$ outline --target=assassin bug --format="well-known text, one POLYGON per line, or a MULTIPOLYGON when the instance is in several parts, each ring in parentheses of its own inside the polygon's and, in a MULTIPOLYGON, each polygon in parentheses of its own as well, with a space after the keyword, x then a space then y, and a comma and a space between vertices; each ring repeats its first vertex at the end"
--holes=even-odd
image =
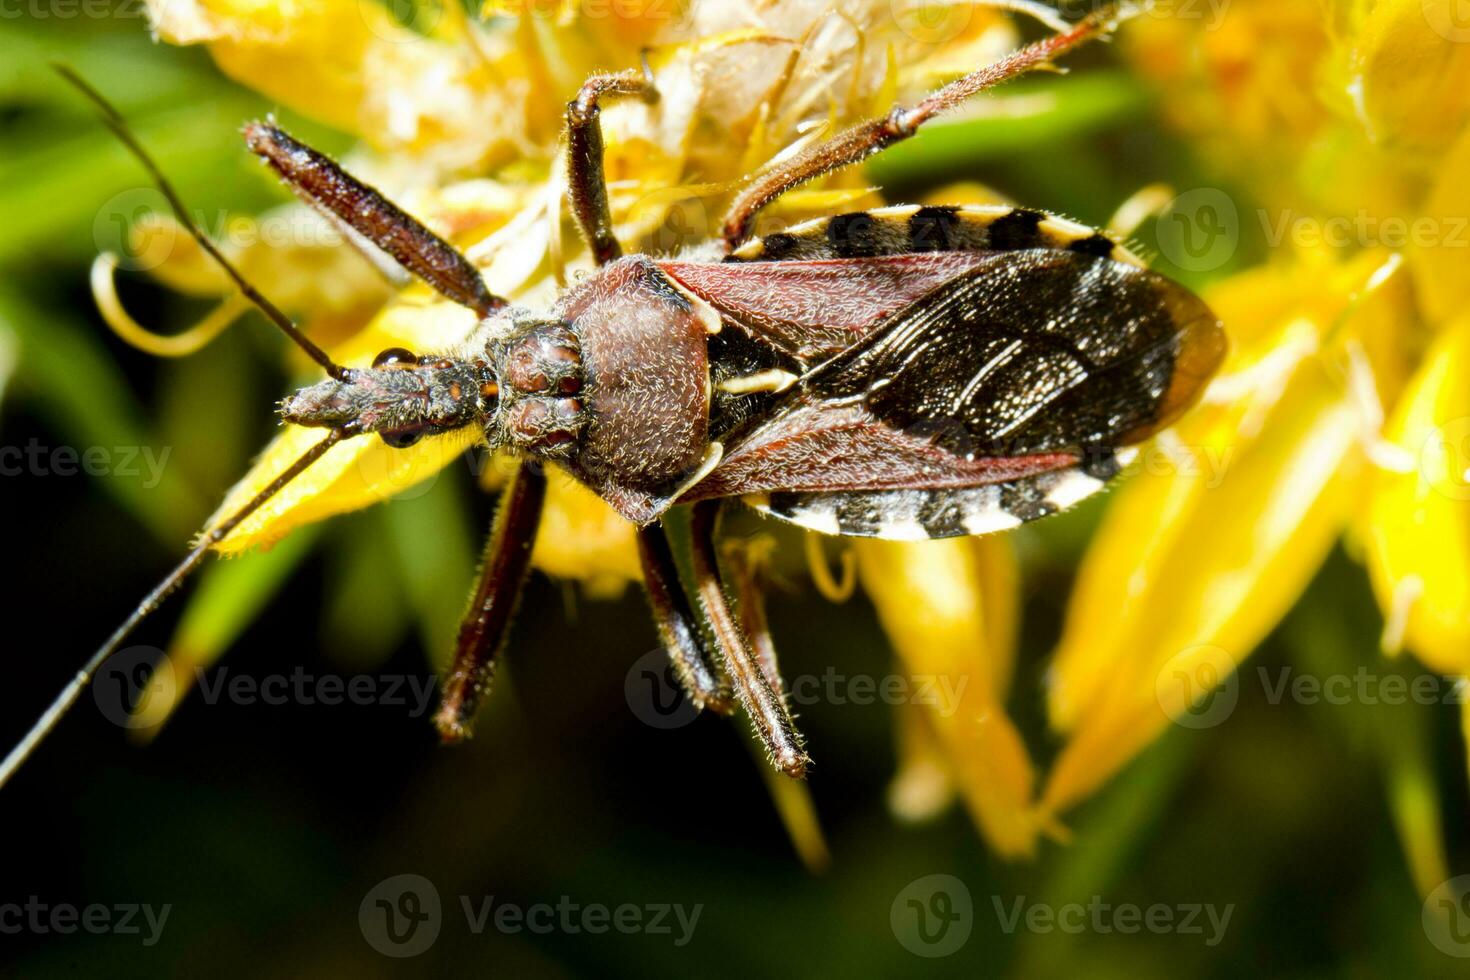
POLYGON ((339 442, 373 433, 395 448, 469 425, 522 460, 501 501, 435 721, 445 740, 462 739, 483 696, 525 578, 545 492, 544 463, 560 465, 635 524, 646 591, 661 639, 694 705, 729 714, 738 699, 779 770, 800 777, 809 763, 770 650, 732 613, 715 545, 720 507, 737 496, 766 515, 825 533, 917 540, 998 531, 1060 510, 1104 486, 1134 445, 1169 424, 1192 404, 1224 355, 1218 320, 1195 295, 1152 271, 1108 235, 1035 210, 989 207, 893 207, 820 219, 760 238, 749 234, 755 215, 785 191, 908 137, 932 117, 1110 30, 1115 12, 1104 11, 943 87, 914 105, 846 131, 755 177, 733 202, 720 239, 705 252, 673 258, 623 254, 613 231, 602 167, 601 101, 611 96, 658 97, 648 70, 593 76, 567 108, 569 200, 599 270, 564 293, 550 310, 522 309, 490 293, 478 271, 449 244, 329 160, 268 122, 246 125, 246 142, 302 199, 480 318, 470 338, 454 349, 422 355, 390 348, 367 367, 339 366, 237 272, 191 221, 176 195, 112 108, 79 77, 62 71, 100 107, 104 121, 147 167, 182 222, 250 300, 329 374, 281 403, 286 422, 326 429, 326 436, 239 510, 207 528, 195 547, 101 647, 0 767, 2 784, 62 716, 121 641, 238 525, 339 442), (691 590, 686 593, 662 519, 673 505, 691 503, 691 590))

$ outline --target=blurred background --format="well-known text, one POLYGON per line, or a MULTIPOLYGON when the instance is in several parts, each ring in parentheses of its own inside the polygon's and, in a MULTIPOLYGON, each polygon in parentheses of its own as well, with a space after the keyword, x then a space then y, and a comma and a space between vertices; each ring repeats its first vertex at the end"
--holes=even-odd
MULTIPOLYGON (((1405 764, 1444 792, 1449 867, 1470 866, 1470 834, 1457 704, 1337 704, 1273 697, 1266 675, 1417 675, 1416 664, 1378 655, 1380 620, 1360 568, 1339 551, 1249 664, 1224 723, 1174 727, 1066 821, 1073 837, 1019 863, 994 858, 960 807, 914 826, 893 818, 886 802, 895 767, 893 707, 862 697, 811 698, 799 711, 816 765, 809 784, 830 860, 813 869, 796 852, 741 727, 713 719, 651 723, 638 664, 657 642, 638 593, 596 602, 539 574, 533 579, 476 738, 455 750, 438 748, 419 699, 459 614, 493 505, 466 465, 452 465, 425 491, 300 532, 266 555, 223 566, 201 586, 260 595, 211 680, 366 678, 361 704, 288 696, 280 704, 194 693, 161 730, 130 731, 120 674, 84 701, 0 798, 0 972, 16 976, 475 975, 506 976, 1122 976, 1464 976, 1465 961, 1429 942, 1389 803, 1405 764), (476 917, 487 901, 517 909, 615 910, 632 905, 645 929, 499 927, 476 917), (385 907, 408 919, 438 902, 437 933, 411 960, 382 955, 385 907), (53 910, 168 908, 156 935, 140 910, 137 933, 65 928, 53 910), (912 897, 958 938, 938 956, 903 923, 912 897), (1152 906, 1163 906, 1176 927, 1138 927, 1152 906)), ((66 4, 15 4, 0 20, 0 447, 15 448, 0 486, 7 526, 0 740, 16 739, 85 657, 182 553, 188 539, 277 428, 271 406, 293 383, 276 336, 254 315, 187 360, 156 360, 119 341, 96 314, 87 279, 96 252, 117 246, 142 183, 136 166, 46 63, 73 64, 117 102, 196 208, 253 215, 283 199, 238 139, 239 123, 278 106, 224 78, 202 50, 153 44, 137 3, 94 17, 66 4)), ((935 132, 870 167, 897 201, 955 180, 978 179, 1016 199, 1100 225, 1144 183, 1197 186, 1199 161, 1163 129, 1152 97, 1103 51, 1086 52, 1077 88, 1053 87, 1058 107, 1040 120, 981 120, 935 132)), ((1023 570, 1021 649, 1010 707, 1038 757, 1052 755, 1040 691, 1078 560, 1103 507, 1096 501, 1015 534, 1023 570)), ((889 645, 865 597, 832 605, 805 580, 799 540, 779 531, 783 586, 770 597, 770 618, 788 677, 890 677, 889 645)), ((125 303, 144 324, 190 323, 210 307, 135 276, 122 279, 125 303)), ((285 112, 282 119, 318 146, 341 153, 351 139, 285 112)), ((172 602, 134 641, 167 646, 184 604, 172 602)), ((128 671, 152 662, 147 649, 126 654, 128 671)), ((1198 286, 1163 256, 1160 269, 1198 286)))

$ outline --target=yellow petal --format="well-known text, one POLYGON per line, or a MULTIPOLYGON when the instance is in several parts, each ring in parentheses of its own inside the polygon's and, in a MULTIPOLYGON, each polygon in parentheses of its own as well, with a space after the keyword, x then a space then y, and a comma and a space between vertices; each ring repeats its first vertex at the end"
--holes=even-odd
POLYGON ((1008 672, 1012 650, 992 649, 990 643, 1007 627, 987 625, 991 615, 1011 623, 1015 611, 1002 608, 1014 601, 1014 591, 987 589, 993 555, 983 564, 972 541, 959 539, 910 543, 864 540, 856 542, 861 580, 908 674, 934 691, 927 715, 942 745, 972 815, 992 847, 1003 856, 1023 856, 1033 854, 1037 829, 1031 810, 1034 770, 1020 735, 1005 712, 996 681, 1008 672))
MULTIPOLYGON (((1119 494, 1082 567, 1060 644, 1048 702, 1058 725, 1072 729, 1043 794, 1043 813, 1058 813, 1093 792, 1176 718, 1186 725, 1218 724, 1224 694, 1191 716, 1195 703, 1210 697, 1296 600, 1329 550, 1347 517, 1356 485, 1351 464, 1362 425, 1356 408, 1325 364, 1314 359, 1298 371, 1256 438, 1238 445, 1222 481, 1212 487, 1205 467, 1136 476, 1119 494)), ((1229 445, 1221 436, 1186 424, 1179 435, 1188 444, 1198 435, 1205 446, 1229 445)))
POLYGON ((1361 20, 1348 60, 1348 92, 1371 141, 1425 152, 1443 149, 1459 132, 1470 112, 1470 29, 1457 25, 1456 0, 1377 0, 1361 20))
POLYGON ((173 44, 207 43, 221 68, 230 76, 327 123, 349 131, 356 130, 365 93, 364 62, 366 51, 374 42, 425 43, 392 21, 385 6, 353 0, 319 0, 303 3, 284 0, 149 0, 150 19, 158 36, 173 44))
POLYGON ((613 598, 622 593, 629 582, 642 581, 636 549, 634 526, 620 516, 602 499, 559 469, 549 468, 545 508, 532 558, 534 566, 555 577, 582 582, 585 593, 594 598, 613 598))
POLYGON ((953 802, 956 792, 953 769, 931 721, 927 709, 910 701, 902 701, 895 709, 895 735, 898 764, 887 794, 889 810, 900 820, 917 823, 936 817, 953 802))
POLYGON ((1090 794, 1174 721, 1191 728, 1217 724, 1230 714, 1232 673, 1298 598, 1347 521, 1360 489, 1360 449, 1365 431, 1362 399, 1346 382, 1336 347, 1316 354, 1317 344, 1346 330, 1390 329, 1400 324, 1402 291, 1350 302, 1382 257, 1367 256, 1340 269, 1303 266, 1250 274, 1215 291, 1211 300, 1231 331, 1243 336, 1203 407, 1144 453, 1135 473, 1117 493, 1081 567, 1050 678, 1048 705, 1053 725, 1070 735, 1042 793, 1042 818, 1050 818, 1090 794))
POLYGON ((1410 239, 1411 267, 1427 317, 1433 322, 1444 322, 1470 305, 1470 182, 1465 179, 1470 170, 1470 127, 1466 127, 1458 142, 1441 158, 1434 181, 1422 207, 1423 214, 1413 224, 1423 232, 1410 239))
POLYGON ((1249 177, 1253 196, 1267 202, 1300 201, 1294 173, 1302 152, 1331 118, 1319 95, 1318 77, 1328 45, 1328 27, 1319 4, 1249 0, 1237 3, 1198 7, 1190 16, 1146 16, 1135 19, 1120 33, 1119 42, 1135 71, 1155 87, 1167 122, 1191 137, 1202 160, 1215 170, 1249 177))
POLYGON ((1470 673, 1470 508, 1470 317, 1464 317, 1440 336, 1399 401, 1385 435, 1416 464, 1408 472, 1376 471, 1368 517, 1368 566, 1374 589, 1394 634, 1427 665, 1442 673, 1460 675, 1470 673))
POLYGON ((224 73, 282 104, 346 132, 353 132, 373 146, 406 150, 459 168, 482 162, 498 148, 524 144, 533 92, 501 80, 526 77, 521 55, 513 50, 499 50, 495 60, 470 36, 467 21, 431 4, 419 9, 415 22, 424 34, 399 24, 382 3, 352 0, 148 0, 150 19, 159 38, 174 44, 204 44, 224 73))
MULTIPOLYGON (((376 503, 409 491, 430 479, 483 436, 472 426, 425 440, 407 449, 392 449, 375 436, 359 436, 339 444, 271 499, 224 540, 217 549, 227 554, 274 542, 295 527, 376 503)), ((377 352, 396 345, 419 351, 444 350, 465 337, 474 326, 475 315, 454 305, 442 302, 417 305, 404 302, 385 309, 367 328, 332 354, 344 365, 368 365, 377 352)), ((244 505, 323 437, 325 432, 289 425, 267 447, 244 478, 230 492, 207 526, 212 527, 244 505)))

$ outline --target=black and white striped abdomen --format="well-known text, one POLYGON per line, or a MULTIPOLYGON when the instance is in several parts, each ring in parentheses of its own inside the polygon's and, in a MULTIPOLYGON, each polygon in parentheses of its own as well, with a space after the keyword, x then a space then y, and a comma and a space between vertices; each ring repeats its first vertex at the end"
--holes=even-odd
POLYGON ((1124 449, 1101 465, 1070 467, 1017 480, 961 489, 928 489, 751 494, 742 499, 763 514, 824 534, 913 541, 985 534, 1012 529, 1024 523, 1062 511, 1102 490, 1116 473, 1136 456, 1136 450, 1124 449))
POLYGON ((1143 267, 1141 259, 1103 232, 1070 220, 1030 209, 987 205, 935 206, 902 205, 818 218, 769 235, 750 240, 727 257, 726 261, 811 261, 950 251, 1010 251, 1035 248, 1076 252, 1143 267))

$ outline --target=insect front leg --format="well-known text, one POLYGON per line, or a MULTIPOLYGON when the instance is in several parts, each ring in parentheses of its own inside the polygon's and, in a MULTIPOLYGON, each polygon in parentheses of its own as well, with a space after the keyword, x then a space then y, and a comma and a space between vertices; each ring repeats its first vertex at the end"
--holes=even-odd
POLYGON ((445 679, 441 706, 434 720, 444 742, 459 742, 470 734, 470 724, 481 701, 488 693, 497 656, 502 646, 530 569, 530 559, 545 500, 546 478, 539 463, 522 462, 503 494, 486 547, 478 583, 458 632, 455 652, 450 670, 445 679))
POLYGON ((757 655, 746 632, 732 614, 718 564, 715 537, 721 504, 717 499, 694 504, 691 526, 695 590, 741 701, 772 761, 781 771, 795 778, 802 777, 809 762, 803 747, 803 741, 787 708, 778 678, 773 685, 765 667, 767 662, 772 675, 775 671, 774 657, 764 659, 757 655))
POLYGON ((644 69, 592 76, 586 80, 575 99, 567 106, 567 173, 569 197, 574 215, 598 265, 603 265, 621 256, 623 252, 614 232, 605 179, 603 136, 600 121, 600 99, 613 95, 636 95, 650 102, 658 99, 651 72, 645 63, 644 69))
POLYGON ((981 92, 1020 75, 1048 65, 1065 52, 1089 40, 1107 33, 1120 15, 1117 7, 1109 6, 1079 22, 1075 27, 1020 49, 1000 61, 980 69, 941 88, 910 108, 897 106, 884 117, 859 124, 794 156, 788 161, 757 177, 735 198, 723 224, 723 238, 727 251, 732 251, 749 237, 753 220, 763 208, 788 191, 815 178, 860 161, 886 147, 910 137, 929 119, 956 107, 981 92))
POLYGON ((679 579, 676 565, 666 532, 660 523, 638 528, 637 541, 646 592, 658 632, 681 684, 693 705, 723 714, 732 713, 734 706, 728 684, 709 655, 697 620, 679 579))

